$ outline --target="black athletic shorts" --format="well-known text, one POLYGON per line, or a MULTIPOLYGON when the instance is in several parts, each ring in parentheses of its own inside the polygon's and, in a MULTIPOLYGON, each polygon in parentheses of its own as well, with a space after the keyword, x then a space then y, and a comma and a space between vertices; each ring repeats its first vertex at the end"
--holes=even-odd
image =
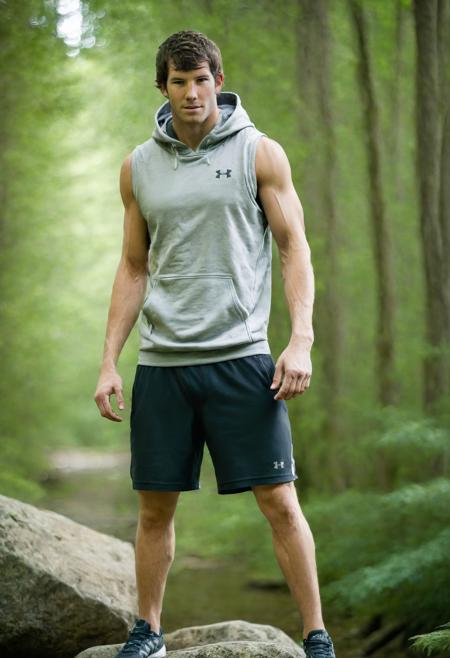
POLYGON ((285 400, 273 400, 278 389, 270 389, 276 365, 270 354, 259 354, 206 364, 183 366, 154 366, 138 365, 133 386, 130 426, 131 462, 130 473, 134 490, 184 491, 200 489, 200 471, 205 441, 209 450, 214 467, 219 495, 249 491, 253 485, 283 483, 297 479, 288 411, 285 400))

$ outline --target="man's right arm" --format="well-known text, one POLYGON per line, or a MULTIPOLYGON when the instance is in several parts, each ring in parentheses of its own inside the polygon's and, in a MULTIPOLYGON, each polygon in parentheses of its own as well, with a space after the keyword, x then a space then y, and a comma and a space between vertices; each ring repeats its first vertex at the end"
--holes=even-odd
POLYGON ((144 300, 147 282, 148 253, 150 242, 147 225, 132 191, 131 170, 131 154, 123 162, 120 174, 120 191, 125 210, 124 215, 124 230, 121 257, 113 285, 107 324, 103 358, 97 387, 94 398, 102 416, 111 420, 119 422, 123 419, 112 410, 110 396, 115 394, 119 408, 124 409, 122 381, 116 369, 118 359, 122 349, 137 319, 144 300))

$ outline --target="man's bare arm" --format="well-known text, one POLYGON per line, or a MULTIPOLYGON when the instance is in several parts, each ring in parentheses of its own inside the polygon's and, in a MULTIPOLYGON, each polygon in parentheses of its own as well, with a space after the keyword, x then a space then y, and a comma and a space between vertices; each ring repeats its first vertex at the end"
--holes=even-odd
POLYGON ((124 227, 121 257, 113 285, 107 324, 103 358, 99 379, 94 397, 102 416, 115 421, 123 420, 112 409, 109 397, 115 393, 120 410, 124 408, 124 402, 122 390, 122 381, 116 369, 117 362, 122 349, 136 321, 143 303, 146 289, 148 254, 150 243, 147 226, 132 191, 131 176, 131 155, 123 161, 120 176, 120 191, 125 210, 124 215, 124 227))
POLYGON ((258 143, 256 158, 256 172, 258 184, 258 194, 273 235, 279 249, 284 288, 291 319, 291 338, 287 347, 278 360, 272 388, 283 384, 274 399, 288 399, 302 393, 308 388, 312 371, 310 352, 314 339, 312 321, 314 297, 314 276, 311 260, 311 252, 306 237, 302 205, 293 185, 289 161, 282 147, 274 140, 264 137, 258 143))

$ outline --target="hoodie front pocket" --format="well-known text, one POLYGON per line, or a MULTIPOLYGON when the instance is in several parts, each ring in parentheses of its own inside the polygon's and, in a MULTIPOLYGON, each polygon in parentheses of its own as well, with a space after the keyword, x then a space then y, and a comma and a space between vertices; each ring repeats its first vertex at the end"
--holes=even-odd
POLYGON ((149 337, 155 348, 167 348, 214 349, 253 341, 246 322, 248 313, 238 298, 232 276, 228 274, 194 274, 192 275, 159 275, 143 307, 143 311, 149 326, 149 337))

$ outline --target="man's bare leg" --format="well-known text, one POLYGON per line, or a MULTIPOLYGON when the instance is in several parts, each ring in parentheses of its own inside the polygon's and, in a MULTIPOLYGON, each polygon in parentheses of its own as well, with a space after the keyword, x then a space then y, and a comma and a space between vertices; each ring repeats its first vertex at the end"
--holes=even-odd
POLYGON ((299 608, 303 623, 303 637, 306 637, 310 630, 325 628, 322 615, 319 587, 315 555, 315 544, 309 525, 300 507, 294 483, 290 482, 285 484, 265 485, 259 485, 252 488, 259 507, 271 525, 274 550, 281 569, 285 577, 292 595, 299 608))
POLYGON ((174 518, 179 492, 151 491, 139 491, 140 508, 136 535, 135 562, 138 599, 139 617, 148 621, 152 629, 159 633, 164 593, 168 574, 175 556, 175 537, 174 518))

